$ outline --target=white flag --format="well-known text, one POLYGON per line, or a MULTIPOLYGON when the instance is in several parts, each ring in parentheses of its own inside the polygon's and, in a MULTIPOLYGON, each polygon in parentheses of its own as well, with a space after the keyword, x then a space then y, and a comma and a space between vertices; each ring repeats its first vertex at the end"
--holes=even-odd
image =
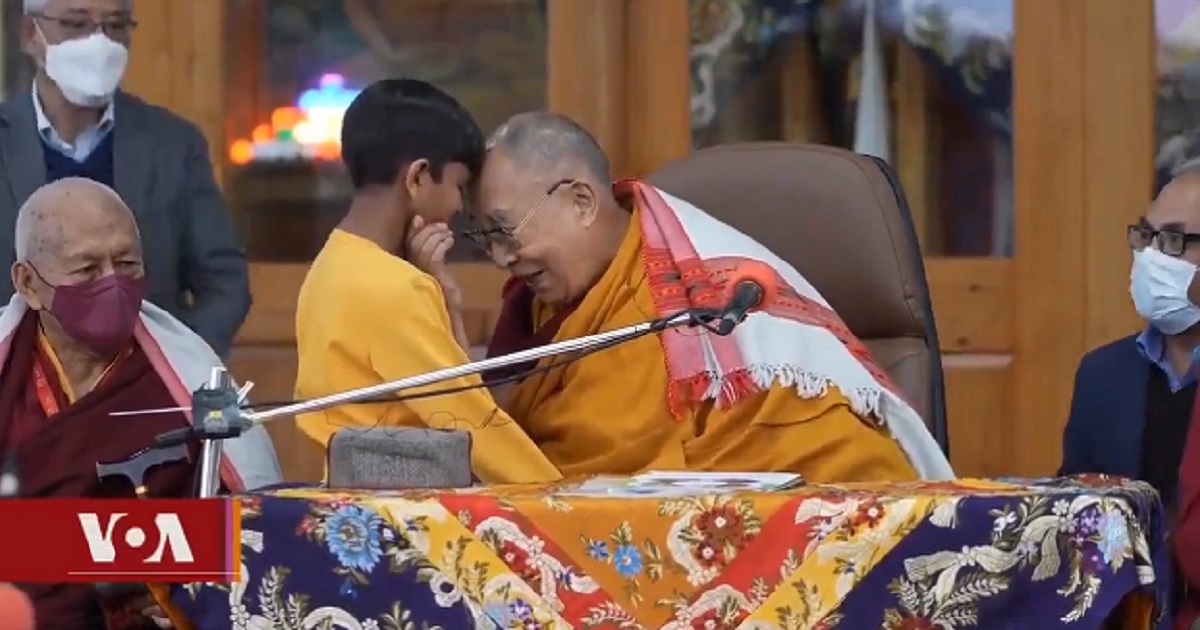
POLYGON ((866 6, 863 31, 863 51, 860 63, 860 76, 853 148, 854 152, 875 156, 884 160, 890 160, 889 139, 889 115, 888 86, 886 74, 886 63, 878 31, 876 9, 877 0, 865 0, 866 6))

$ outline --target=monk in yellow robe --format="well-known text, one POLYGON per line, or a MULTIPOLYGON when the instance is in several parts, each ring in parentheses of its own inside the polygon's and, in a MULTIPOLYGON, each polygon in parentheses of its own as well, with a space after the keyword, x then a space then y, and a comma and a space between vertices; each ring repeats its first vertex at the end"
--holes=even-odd
MULTIPOLYGON (((464 190, 483 159, 483 136, 470 114, 449 96, 421 80, 384 80, 371 85, 357 97, 343 118, 342 153, 357 193, 349 210, 314 261, 301 288, 297 308, 296 330, 299 360, 296 397, 306 399, 387 382, 468 362, 455 287, 443 258, 454 240, 445 223, 462 207, 464 190)), ((382 426, 407 426, 470 431, 472 435, 472 460, 474 475, 488 483, 551 481, 561 476, 529 438, 496 404, 477 376, 438 384, 432 389, 457 389, 457 394, 343 406, 298 417, 299 428, 324 452, 333 434, 340 429, 382 426)))
MULTIPOLYGON (((633 341, 528 375, 507 395, 506 408, 563 474, 630 473, 646 470, 755 471, 795 472, 816 483, 953 477, 949 465, 922 422, 832 310, 796 270, 757 243, 685 201, 636 181, 611 185, 607 157, 580 126, 555 114, 535 113, 516 116, 493 135, 481 177, 472 238, 512 275, 489 354, 499 355, 551 342, 602 332, 699 307, 721 308, 729 299, 721 281, 744 265, 767 263, 779 280, 778 297, 725 338, 701 329, 677 329, 633 341)), ((521 378, 518 370, 489 374, 488 380, 521 378)))

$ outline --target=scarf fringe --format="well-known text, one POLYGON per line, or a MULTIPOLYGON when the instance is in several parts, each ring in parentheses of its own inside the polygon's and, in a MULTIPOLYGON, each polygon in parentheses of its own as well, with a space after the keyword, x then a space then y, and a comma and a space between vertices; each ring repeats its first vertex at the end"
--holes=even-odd
MULTIPOLYGON (((826 395, 830 386, 837 386, 831 378, 791 365, 757 364, 724 373, 715 370, 701 373, 672 383, 670 397, 672 415, 681 418, 691 402, 714 400, 718 408, 727 409, 745 398, 767 390, 776 385, 794 388, 803 399, 815 399, 826 395)), ((882 424, 882 403, 883 389, 859 387, 840 392, 847 398, 852 410, 861 417, 868 418, 882 424)))

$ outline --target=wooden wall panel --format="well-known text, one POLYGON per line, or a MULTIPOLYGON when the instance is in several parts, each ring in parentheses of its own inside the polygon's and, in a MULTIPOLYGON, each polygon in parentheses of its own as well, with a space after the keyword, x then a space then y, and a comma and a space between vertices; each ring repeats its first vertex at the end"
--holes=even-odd
POLYGON ((943 360, 945 370, 947 415, 951 449, 951 463, 957 475, 965 477, 991 477, 1011 474, 1011 462, 1013 455, 1013 442, 1010 428, 1012 405, 1012 357, 1003 355, 944 355, 943 360))
POLYGON ((1010 474, 1013 449, 1012 421, 1013 337, 1012 307, 1014 288, 1012 284, 1013 261, 1007 259, 987 258, 932 258, 925 261, 931 290, 943 359, 947 419, 950 438, 951 463, 958 476, 987 477, 1010 474))
POLYGON ((609 156, 614 172, 624 172, 625 139, 624 135, 625 117, 623 76, 626 55, 625 34, 625 10, 621 1, 571 0, 550 0, 547 5, 548 17, 548 100, 550 109, 569 116, 591 132, 609 156))
POLYGON ((1070 1, 1017 0, 1015 20, 1017 32, 1015 58, 1014 112, 1016 233, 1014 275, 1019 302, 1015 305, 1017 363, 1014 379, 1013 439, 1018 446, 1012 461, 1014 472, 1031 474, 1053 467, 1057 454, 1055 434, 1069 405, 1071 377, 1084 348, 1083 325, 1086 321, 1085 244, 1082 238, 1060 238, 1065 232, 1079 230, 1085 225, 1083 88, 1082 55, 1086 27, 1070 1))
POLYGON ((1132 330, 1136 323, 1129 314, 1127 264, 1122 235, 1125 223, 1144 208, 1150 192, 1152 110, 1147 103, 1154 93, 1153 3, 1122 0, 1017 0, 1014 99, 1016 251, 1013 269, 1015 342, 1012 473, 1045 475, 1059 464, 1061 431, 1067 415, 1077 361, 1088 348, 1132 330))
POLYGON ((993 258, 930 258, 925 263, 937 323, 941 350, 947 353, 988 353, 1011 354, 1013 346, 1011 310, 1013 293, 1012 280, 1012 260, 993 258))
POLYGON ((223 37, 225 0, 210 0, 195 2, 183 2, 171 0, 134 0, 134 10, 139 23, 131 48, 130 61, 123 88, 154 104, 163 106, 196 124, 207 138, 218 182, 222 181, 221 174, 224 152, 223 144, 225 43, 223 37))
POLYGON ((689 0, 625 0, 626 22, 625 100, 626 120, 626 175, 638 177, 647 175, 668 162, 687 155, 691 149, 689 48, 689 0))
POLYGON ((1156 36, 1154 26, 1154 2, 1122 2, 1118 0, 1103 0, 1079 4, 1088 34, 1083 51, 1084 77, 1083 100, 1088 110, 1084 118, 1086 223, 1076 228, 1087 247, 1085 263, 1088 314, 1084 328, 1085 347, 1092 348, 1129 334, 1143 325, 1128 294, 1130 265, 1125 228, 1148 210, 1154 183, 1154 130, 1156 86, 1156 36))
MULTIPOLYGON (((255 385, 250 399, 257 404, 290 401, 293 397, 297 361, 295 347, 291 345, 238 345, 234 349, 228 363, 229 369, 238 379, 253 381, 255 385)), ((285 477, 289 481, 319 481, 323 473, 323 454, 296 428, 293 418, 281 418, 272 421, 266 425, 276 449, 285 477)))

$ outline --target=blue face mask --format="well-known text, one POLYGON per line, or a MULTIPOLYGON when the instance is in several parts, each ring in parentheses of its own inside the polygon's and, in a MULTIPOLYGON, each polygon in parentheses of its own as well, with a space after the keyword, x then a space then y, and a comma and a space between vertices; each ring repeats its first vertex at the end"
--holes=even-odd
POLYGON ((1180 334, 1200 322, 1200 308, 1188 299, 1188 290, 1198 271, 1197 266, 1185 260, 1164 254, 1156 249, 1148 247, 1135 252, 1131 273, 1131 294, 1136 310, 1146 322, 1166 335, 1180 334))

